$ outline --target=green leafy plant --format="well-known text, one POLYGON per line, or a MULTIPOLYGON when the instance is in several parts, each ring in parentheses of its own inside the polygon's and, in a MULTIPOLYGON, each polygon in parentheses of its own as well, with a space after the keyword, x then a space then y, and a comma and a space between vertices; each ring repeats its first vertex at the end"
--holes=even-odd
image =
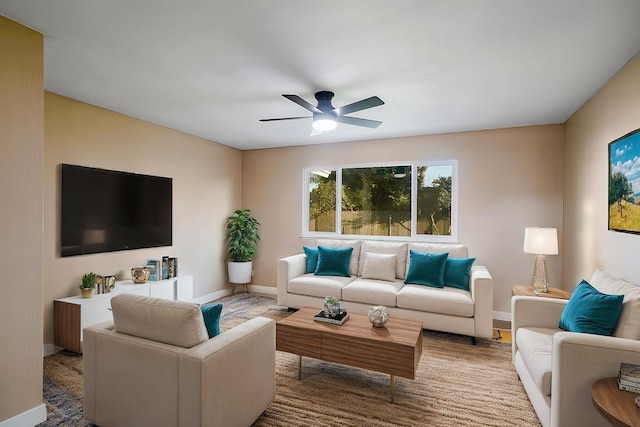
POLYGON ((96 275, 95 273, 91 272, 83 275, 81 283, 79 286, 80 289, 92 289, 95 287, 96 275))
POLYGON ((260 223, 252 216, 250 209, 243 209, 241 210, 236 210, 233 215, 228 217, 226 221, 226 242, 228 247, 229 257, 232 262, 250 262, 257 251, 257 244, 260 239, 259 232, 260 223))

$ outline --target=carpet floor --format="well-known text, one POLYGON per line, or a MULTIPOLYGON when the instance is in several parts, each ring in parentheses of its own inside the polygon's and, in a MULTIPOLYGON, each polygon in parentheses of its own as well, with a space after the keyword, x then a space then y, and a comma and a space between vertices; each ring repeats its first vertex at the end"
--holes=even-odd
MULTIPOLYGON (((302 380, 297 379, 297 356, 282 352, 276 352, 276 399, 263 415, 253 424, 257 427, 268 426, 499 426, 541 426, 511 363, 511 345, 492 339, 479 339, 474 347, 468 337, 425 330, 423 338, 423 352, 414 381, 397 377, 395 403, 389 403, 390 384, 388 375, 330 363, 304 357, 302 380)), ((60 352, 44 358, 44 398, 47 408, 48 420, 38 426, 92 426, 82 415, 82 357, 69 352, 60 352)), ((217 300, 224 305, 221 326, 224 331, 258 315, 278 320, 290 314, 287 310, 277 306, 274 298, 245 294, 241 294, 217 300)))

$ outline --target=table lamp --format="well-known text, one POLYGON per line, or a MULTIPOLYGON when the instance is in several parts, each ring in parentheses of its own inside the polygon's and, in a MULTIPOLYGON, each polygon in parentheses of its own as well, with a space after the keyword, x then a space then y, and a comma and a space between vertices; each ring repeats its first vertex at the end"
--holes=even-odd
POLYGON ((545 256, 558 254, 557 232, 557 228, 525 227, 524 247, 523 249, 525 253, 536 254, 532 282, 533 289, 536 294, 548 292, 548 284, 546 268, 545 256))

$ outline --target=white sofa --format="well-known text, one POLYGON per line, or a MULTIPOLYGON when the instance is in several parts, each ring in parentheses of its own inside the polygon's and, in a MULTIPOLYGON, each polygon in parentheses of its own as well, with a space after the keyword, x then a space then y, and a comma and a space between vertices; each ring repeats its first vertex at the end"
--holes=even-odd
POLYGON ((84 417, 101 427, 120 426, 178 426, 183 427, 250 426, 267 408, 275 398, 275 321, 262 317, 257 317, 209 339, 200 307, 194 303, 166 300, 122 293, 112 299, 115 328, 113 323, 107 322, 84 329, 84 417))
POLYGON ((468 291, 451 287, 437 288, 413 284, 404 284, 410 250, 426 253, 448 253, 450 258, 468 258, 468 250, 464 245, 366 240, 336 240, 328 239, 315 241, 317 246, 340 247, 353 247, 350 265, 350 277, 322 276, 306 273, 306 255, 302 253, 278 260, 277 281, 278 305, 296 309, 305 306, 322 307, 325 296, 334 296, 340 300, 342 306, 351 312, 366 314, 373 305, 383 305, 389 308, 391 316, 422 321, 424 328, 469 336, 473 338, 491 338, 493 331, 493 280, 486 267, 474 265, 471 270, 468 291), (396 254, 395 281, 387 281, 362 278, 365 256, 368 252, 379 254, 396 254))
POLYGON ((617 278, 601 270, 596 270, 589 283, 601 293, 624 296, 621 313, 613 336, 568 332, 558 328, 559 320, 568 300, 522 296, 512 296, 512 355, 515 368, 543 427, 566 427, 605 426, 609 425, 593 406, 591 398, 592 383, 602 378, 617 376, 621 361, 640 365, 640 287, 617 278))

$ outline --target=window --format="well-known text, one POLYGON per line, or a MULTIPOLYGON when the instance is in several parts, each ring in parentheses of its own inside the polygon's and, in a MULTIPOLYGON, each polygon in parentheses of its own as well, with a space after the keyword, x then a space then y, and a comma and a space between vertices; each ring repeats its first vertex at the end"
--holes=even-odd
POLYGON ((457 193, 456 189, 457 161, 452 161, 367 165, 359 165, 335 168, 306 168, 304 174, 305 181, 303 235, 308 237, 367 236, 385 237, 391 239, 419 239, 437 241, 454 241, 456 237, 456 213, 457 193))

